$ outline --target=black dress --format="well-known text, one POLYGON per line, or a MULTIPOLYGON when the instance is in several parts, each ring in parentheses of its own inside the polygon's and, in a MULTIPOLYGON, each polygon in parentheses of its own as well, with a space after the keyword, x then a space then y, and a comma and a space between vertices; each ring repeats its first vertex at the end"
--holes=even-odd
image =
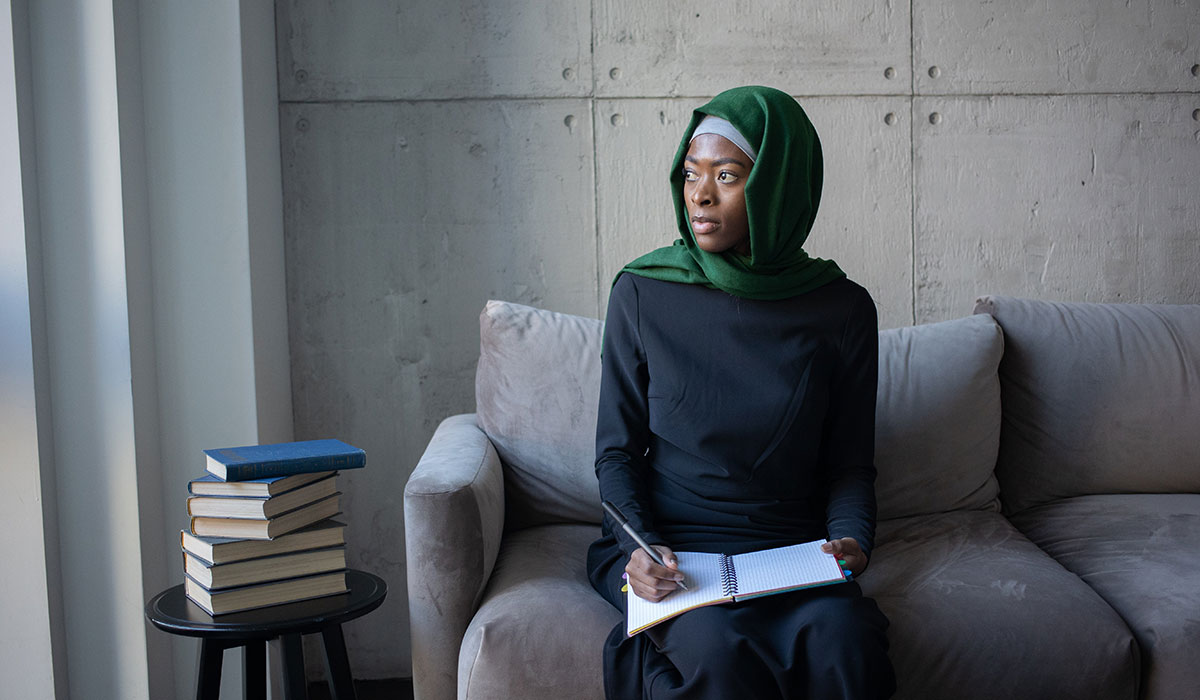
MULTIPOLYGON (((845 278, 789 300, 750 301, 696 285, 669 283, 624 273, 612 288, 604 337, 596 468, 602 497, 615 503, 650 542, 685 551, 736 553, 827 538, 854 537, 869 555, 874 533, 874 419, 878 356, 875 306, 866 290, 845 278)), ((604 649, 605 687, 609 699, 668 698, 878 698, 894 692, 894 677, 887 657, 886 618, 853 582, 693 610, 627 639, 622 622, 611 632, 604 649)), ((621 573, 636 544, 605 517, 602 537, 589 548, 588 567, 591 583, 611 604, 624 611, 621 573)))

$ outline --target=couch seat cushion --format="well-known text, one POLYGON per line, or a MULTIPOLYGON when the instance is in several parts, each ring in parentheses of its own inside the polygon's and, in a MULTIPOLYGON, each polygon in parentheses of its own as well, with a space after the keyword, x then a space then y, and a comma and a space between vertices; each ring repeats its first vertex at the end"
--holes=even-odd
POLYGON ((1031 508, 1013 517, 1013 521, 1028 537, 1088 584, 1124 618, 1141 648, 1143 675, 1142 699, 1149 700, 1194 697, 1200 692, 1200 494, 1139 494, 1082 496, 1031 508))
POLYGON ((532 527, 506 534, 482 604, 466 631, 460 652, 458 678, 459 698, 520 698, 524 700, 603 699, 601 656, 603 643, 610 630, 623 619, 620 613, 596 593, 586 578, 585 557, 588 545, 601 534, 598 525, 561 524, 532 527))
POLYGON ((897 699, 954 699, 1075 698, 1132 700, 1137 694, 1139 659, 1131 633, 1120 617, 1087 585, 1039 549, 996 512, 973 511, 879 522, 877 542, 868 570, 858 579, 866 594, 874 597, 890 620, 890 654, 897 672, 897 699))

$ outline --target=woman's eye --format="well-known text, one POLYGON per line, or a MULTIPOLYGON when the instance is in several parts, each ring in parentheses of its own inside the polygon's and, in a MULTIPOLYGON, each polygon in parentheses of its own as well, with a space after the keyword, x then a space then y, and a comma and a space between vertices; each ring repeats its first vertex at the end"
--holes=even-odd
POLYGON ((718 179, 720 182, 729 183, 735 182, 738 178, 737 175, 729 171, 723 171, 719 174, 718 179))
POLYGON ((684 170, 684 180, 690 182, 694 182, 698 180, 698 175, 694 171, 690 170, 684 170))

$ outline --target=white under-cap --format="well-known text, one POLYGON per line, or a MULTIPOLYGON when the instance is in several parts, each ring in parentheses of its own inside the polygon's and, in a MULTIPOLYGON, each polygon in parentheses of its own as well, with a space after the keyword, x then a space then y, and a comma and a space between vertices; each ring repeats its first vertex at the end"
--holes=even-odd
POLYGON ((754 162, 758 156, 756 150, 738 130, 727 120, 711 115, 706 115, 696 128, 688 142, 703 134, 714 134, 724 137, 735 145, 741 150, 754 162))

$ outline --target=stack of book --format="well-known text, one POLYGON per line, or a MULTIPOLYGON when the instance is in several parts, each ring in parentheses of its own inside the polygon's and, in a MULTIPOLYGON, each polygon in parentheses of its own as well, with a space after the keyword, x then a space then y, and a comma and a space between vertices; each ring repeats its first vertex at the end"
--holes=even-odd
POLYGON ((181 531, 186 596, 213 616, 346 592, 344 523, 333 519, 339 512, 338 470, 365 467, 365 452, 335 439, 205 450, 208 474, 189 482, 188 512, 191 517, 190 530, 181 531))

